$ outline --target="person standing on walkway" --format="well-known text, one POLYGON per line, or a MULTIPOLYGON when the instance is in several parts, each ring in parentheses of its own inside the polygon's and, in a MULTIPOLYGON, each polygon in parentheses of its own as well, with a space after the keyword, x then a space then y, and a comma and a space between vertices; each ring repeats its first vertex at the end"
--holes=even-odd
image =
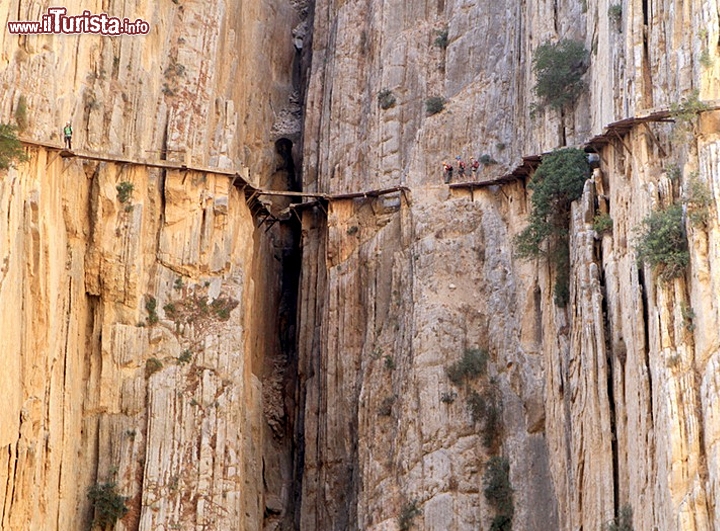
POLYGON ((72 136, 73 132, 70 120, 68 121, 63 129, 64 139, 66 149, 72 151, 72 136))
POLYGON ((445 161, 443 163, 444 176, 444 180, 445 184, 447 184, 451 181, 453 173, 453 166, 447 163, 449 162, 445 161))
POLYGON ((462 160, 461 156, 457 155, 456 158, 457 163, 458 167, 458 172, 459 176, 461 179, 465 177, 465 174, 466 166, 463 160, 462 160))

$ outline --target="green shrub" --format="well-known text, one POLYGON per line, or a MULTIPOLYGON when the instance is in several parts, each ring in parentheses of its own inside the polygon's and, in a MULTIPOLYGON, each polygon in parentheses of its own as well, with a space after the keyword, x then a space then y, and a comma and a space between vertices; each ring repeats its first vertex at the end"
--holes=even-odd
POLYGON ((487 351, 480 349, 466 349, 461 360, 458 361, 446 368, 446 373, 451 382, 456 385, 460 384, 465 380, 471 380, 485 374, 487 365, 488 355, 487 351))
POLYGON ((518 256, 524 259, 542 257, 548 257, 556 268, 555 285, 555 301, 558 306, 564 307, 569 298, 569 260, 568 237, 571 203, 582 195, 584 183, 590 176, 590 167, 586 154, 581 150, 573 147, 554 151, 544 157, 527 186, 533 191, 529 224, 514 240, 518 256))
POLYGON ((643 220, 639 229, 639 237, 635 247, 638 260, 646 263, 652 267, 663 281, 669 281, 682 275, 689 262, 689 255, 686 237, 684 231, 682 205, 673 205, 665 209, 652 213, 643 220))
POLYGON ((594 217, 593 222, 593 230, 599 234, 601 234, 612 231, 613 221, 609 214, 605 213, 599 213, 594 217))
POLYGON ((386 88, 378 92, 378 102, 382 110, 386 110, 392 107, 396 104, 396 98, 392 91, 386 88))
POLYGON ((493 519, 491 523, 490 531, 511 531, 512 527, 512 517, 505 515, 496 515, 493 519))
POLYGON ((699 100, 699 89, 694 89, 689 96, 685 98, 679 103, 672 103, 670 106, 670 116, 675 119, 677 125, 678 125, 682 128, 686 128, 690 127, 699 113, 708 109, 708 105, 705 103, 699 100))
POLYGON ((511 521, 514 514, 513 491, 509 478, 509 463, 507 459, 497 456, 492 456, 487 464, 483 479, 483 492, 486 499, 496 512, 496 516, 493 522, 491 529, 504 530, 511 530, 511 521))
POLYGON ((441 30, 436 30, 437 37, 434 42, 434 46, 438 47, 442 49, 446 49, 449 43, 449 32, 448 28, 445 28, 441 30))
POLYGON ((238 306, 239 302, 231 297, 219 297, 210 304, 210 308, 211 308, 215 316, 220 320, 225 321, 229 320, 231 311, 238 306))
POLYGON ((632 513, 632 509, 630 505, 624 505, 621 509, 620 514, 617 518, 607 523, 603 527, 604 531, 633 531, 632 513))
POLYGON ((29 159, 23 148, 21 143, 17 137, 17 127, 10 124, 6 124, 0 123, 0 169, 5 170, 11 167, 15 167, 17 163, 27 162, 29 159))
POLYGON ((436 96, 427 99, 425 103, 426 109, 426 113, 429 115, 433 115, 443 111, 446 101, 444 98, 436 96))
POLYGON ((491 449, 496 446, 502 434, 502 414, 499 396, 496 388, 494 386, 484 391, 482 394, 472 390, 465 401, 474 423, 482 423, 483 441, 484 448, 491 449))
POLYGON ((712 194, 707 184, 700 179, 697 172, 694 172, 689 175, 688 182, 688 189, 686 195, 688 217, 692 225, 698 227, 706 227, 710 217, 710 210, 713 200, 712 194))
POLYGON ((473 389, 469 394, 466 400, 466 403, 472 419, 474 423, 481 422, 484 417, 486 409, 486 403, 485 398, 473 389))
POLYGON ((18 132, 22 133, 26 130, 28 126, 27 105, 27 98, 23 95, 21 95, 18 100, 18 103, 14 113, 17 126, 18 132))
POLYGON ((585 88, 582 78, 587 70, 589 55, 583 43, 570 40, 563 40, 554 44, 546 43, 538 47, 533 56, 532 65, 537 80, 533 90, 540 101, 540 106, 548 105, 552 108, 559 110, 573 106, 585 88))
POLYGON ((191 349, 185 349, 177 359, 179 364, 183 364, 191 362, 193 358, 191 349))
POLYGON ((94 511, 93 527, 99 527, 103 529, 114 526, 118 520, 122 518, 128 513, 128 509, 126 505, 127 498, 120 495, 117 491, 117 485, 113 482, 108 483, 94 485, 88 489, 87 497, 93 505, 94 511))
POLYGON ((516 239, 517 249, 521 258, 532 258, 551 253, 553 249, 543 250, 542 246, 547 240, 551 245, 553 237, 559 234, 567 234, 571 203, 582 195, 584 184, 590 175, 590 168, 586 155, 581 149, 567 148, 554 151, 544 157, 528 184, 528 188, 532 190, 530 224, 516 239))
POLYGON ((480 156, 478 160, 481 164, 486 165, 493 165, 498 163, 491 155, 487 154, 484 154, 480 156))
POLYGON ((128 202, 131 198, 134 187, 133 183, 125 181, 118 184, 116 188, 118 196, 117 196, 120 203, 124 203, 128 202))
POLYGON ((148 378, 158 371, 162 369, 163 365, 161 361, 158 358, 152 357, 146 360, 145 370, 145 374, 146 378, 148 378))
POLYGON ((395 370, 396 366, 395 362, 393 357, 389 355, 385 355, 384 360, 384 365, 387 370, 395 370))
POLYGON ((608 15, 611 21, 617 24, 621 23, 623 9, 621 4, 613 4, 608 9, 608 15))
POLYGON ((400 531, 409 531, 413 525, 413 520, 423 512, 419 509, 417 500, 413 500, 413 501, 406 503, 402 510, 400 515, 398 518, 398 525, 400 531))
POLYGON ((685 329, 689 332, 693 332, 696 327, 694 321, 696 316, 694 311, 692 307, 683 302, 680 307, 681 311, 681 315, 683 320, 683 325, 685 329))
POLYGON ((147 322, 151 325, 156 324, 159 320, 157 312, 157 300, 152 296, 146 296, 145 308, 148 313, 148 317, 147 322))
POLYGON ((177 311, 176 307, 174 303, 168 303, 163 306, 163 309, 166 315, 171 319, 173 319, 177 311))

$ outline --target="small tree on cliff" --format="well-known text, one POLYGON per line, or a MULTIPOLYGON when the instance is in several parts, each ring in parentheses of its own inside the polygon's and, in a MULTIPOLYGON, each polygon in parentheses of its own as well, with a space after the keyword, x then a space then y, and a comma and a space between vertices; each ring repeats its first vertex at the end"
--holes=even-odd
POLYGON ((571 203, 581 196, 585 181, 590 177, 590 166, 585 153, 581 149, 567 148, 555 151, 545 156, 528 184, 533 193, 531 200, 532 208, 528 225, 515 239, 516 250, 520 258, 529 258, 546 257, 556 266, 555 303, 563 308, 569 300, 569 260, 568 237, 571 203))
POLYGON ((17 127, 10 124, 0 123, 0 169, 5 170, 11 167, 15 167, 15 164, 25 162, 29 159, 17 137, 17 127))
POLYGON ((126 505, 127 498, 120 495, 117 491, 117 485, 113 482, 93 485, 88 491, 87 495, 93 506, 94 512, 93 527, 98 527, 103 530, 114 527, 117 521, 122 518, 128 513, 128 509, 126 505))
POLYGON ((533 56, 532 66, 536 76, 534 91, 540 101, 538 105, 542 107, 547 105, 557 110, 563 110, 573 106, 585 88, 582 78, 588 68, 588 60, 589 54, 583 43, 570 40, 563 40, 557 43, 546 43, 538 47, 533 56))

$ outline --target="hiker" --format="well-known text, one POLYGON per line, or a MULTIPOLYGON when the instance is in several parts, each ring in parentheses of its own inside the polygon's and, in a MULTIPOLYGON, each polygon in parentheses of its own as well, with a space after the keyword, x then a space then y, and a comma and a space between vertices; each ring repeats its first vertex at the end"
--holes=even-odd
POLYGON ((73 129, 72 131, 71 123, 72 122, 68 121, 63 129, 64 139, 66 148, 71 151, 72 149, 71 143, 72 139, 73 129))
POLYGON ((445 161, 443 163, 444 176, 444 180, 445 184, 447 184, 451 182, 453 171, 453 166, 447 163, 449 162, 445 161))
POLYGON ((471 170, 474 178, 476 174, 480 164, 478 160, 477 160, 473 157, 471 157, 471 170))
POLYGON ((459 175, 459 177, 463 178, 465 176, 465 172, 466 166, 464 162, 461 158, 460 156, 456 156, 456 160, 458 161, 459 175))

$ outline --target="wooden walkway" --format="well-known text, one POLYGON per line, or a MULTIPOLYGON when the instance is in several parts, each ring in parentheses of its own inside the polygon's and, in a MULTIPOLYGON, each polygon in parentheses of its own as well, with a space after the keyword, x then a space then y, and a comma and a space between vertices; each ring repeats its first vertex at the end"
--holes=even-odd
POLYGON ((25 139, 19 139, 23 145, 44 147, 49 150, 58 151, 60 156, 64 158, 77 158, 94 161, 103 162, 135 165, 156 168, 178 170, 185 170, 240 177, 240 173, 236 170, 213 167, 208 167, 188 165, 176 161, 158 160, 144 160, 132 159, 117 155, 101 155, 83 150, 67 150, 63 147, 53 144, 46 143, 25 139))
MULTIPOLYGON (((27 139, 20 139, 22 144, 28 146, 38 146, 58 152, 58 156, 65 158, 76 158, 101 162, 135 165, 170 170, 199 172, 226 176, 232 178, 232 184, 244 191, 247 203, 256 218, 261 220, 260 224, 268 220, 279 221, 270 211, 265 201, 259 199, 263 196, 278 196, 302 199, 287 207, 293 211, 318 206, 324 209, 327 202, 363 198, 375 198, 383 195, 397 193, 406 194, 410 189, 402 186, 359 192, 340 194, 330 194, 318 192, 267 190, 256 188, 248 182, 249 171, 246 167, 238 170, 182 164, 176 161, 158 160, 140 160, 110 155, 101 155, 83 150, 69 151, 60 146, 27 139)), ((643 125, 660 152, 665 157, 665 151, 648 124, 652 122, 674 122, 672 109, 651 109, 632 117, 613 122, 605 127, 602 134, 596 135, 580 147, 588 152, 595 152, 617 140, 630 152, 630 148, 622 138, 638 125, 643 125)), ((468 189, 472 192, 476 189, 496 185, 501 185, 525 179, 532 174, 541 162, 543 156, 548 153, 524 156, 521 163, 510 172, 499 176, 475 181, 449 183, 449 189, 468 189)), ((702 102, 705 107, 696 111, 698 113, 720 110, 720 100, 702 102)))
MULTIPOLYGON (((642 125, 655 145, 663 156, 667 156, 664 149, 648 124, 654 122, 662 122, 671 123, 675 122, 672 109, 651 109, 640 113, 636 116, 622 119, 607 125, 601 134, 595 136, 580 147, 588 152, 595 152, 617 140, 628 152, 632 151, 623 138, 637 125, 642 125)), ((504 184, 526 178, 535 170, 546 153, 523 157, 522 163, 509 173, 498 177, 469 182, 452 183, 448 186, 452 189, 468 189, 472 190, 485 187, 504 184)), ((703 101, 704 108, 697 111, 698 114, 705 112, 720 110, 720 100, 703 101)))
POLYGON ((240 171, 215 167, 209 167, 184 164, 176 161, 158 160, 144 160, 132 159, 121 156, 103 155, 82 150, 66 150, 63 146, 27 139, 19 139, 24 146, 36 146, 58 152, 55 157, 72 158, 101 162, 134 165, 168 170, 189 171, 227 176, 232 179, 232 184, 244 191, 247 203, 255 219, 259 219, 259 226, 266 222, 271 226, 279 220, 267 207, 266 203, 260 200, 260 196, 276 196, 300 198, 307 198, 311 200, 291 204, 289 208, 296 209, 306 208, 319 205, 323 208, 328 202, 364 198, 374 198, 384 195, 395 193, 405 194, 409 189, 403 186, 398 186, 382 189, 341 194, 330 194, 315 192, 306 192, 258 189, 247 181, 248 169, 243 167, 240 171))

